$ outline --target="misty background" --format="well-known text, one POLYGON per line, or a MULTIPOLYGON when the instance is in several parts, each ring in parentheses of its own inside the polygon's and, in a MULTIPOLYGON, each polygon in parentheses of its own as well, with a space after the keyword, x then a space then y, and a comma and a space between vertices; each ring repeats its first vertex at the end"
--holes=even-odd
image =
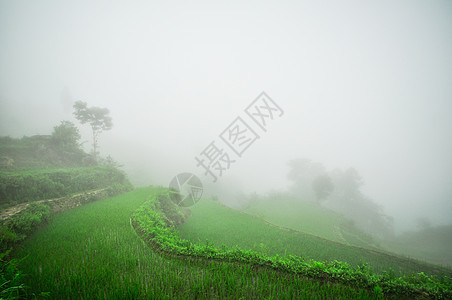
POLYGON ((385 208, 386 213, 394 217, 397 232, 412 228, 419 217, 428 218, 435 226, 452 222, 452 23, 452 2, 448 1, 300 1, 230 1, 226 2, 198 1, 151 2, 145 1, 1 1, 0 5, 0 135, 15 137, 50 133, 63 119, 73 121, 81 129, 85 150, 91 147, 89 126, 82 126, 74 119, 72 105, 78 99, 110 110, 114 127, 100 136, 100 152, 119 161, 136 185, 160 184, 166 186, 175 175, 182 172, 194 172, 209 188, 211 179, 203 175, 194 158, 211 142, 264 90, 286 113, 269 125, 269 130, 240 157, 215 185, 229 191, 225 198, 233 198, 232 186, 242 194, 288 188, 288 160, 306 158, 323 164, 328 169, 355 167, 364 180, 363 192, 385 208))

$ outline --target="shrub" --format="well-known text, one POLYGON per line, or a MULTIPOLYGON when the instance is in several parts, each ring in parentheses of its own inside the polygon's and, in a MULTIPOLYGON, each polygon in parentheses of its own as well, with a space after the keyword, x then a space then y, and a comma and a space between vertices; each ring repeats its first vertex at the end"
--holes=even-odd
POLYGON ((9 247, 18 242, 23 240, 28 235, 40 224, 47 221, 49 217, 50 213, 50 208, 48 205, 35 203, 30 203, 28 207, 19 213, 14 215, 8 219, 1 225, 0 230, 0 250, 5 250, 9 247))
POLYGON ((22 274, 17 267, 18 263, 18 259, 14 259, 8 260, 7 257, 9 256, 10 250, 0 253, 0 299, 19 299, 23 295, 24 285, 22 282, 23 278, 22 274))

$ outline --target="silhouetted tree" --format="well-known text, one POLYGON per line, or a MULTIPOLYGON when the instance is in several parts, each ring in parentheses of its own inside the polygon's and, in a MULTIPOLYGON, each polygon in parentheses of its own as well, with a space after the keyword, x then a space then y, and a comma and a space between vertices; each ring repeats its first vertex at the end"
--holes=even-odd
POLYGON ((344 171, 339 169, 328 172, 322 164, 313 162, 307 159, 297 159, 288 162, 289 168, 288 178, 294 183, 290 188, 290 192, 299 199, 304 200, 316 199, 320 203, 352 220, 357 227, 374 236, 385 238, 392 236, 394 223, 392 217, 385 215, 382 207, 362 193, 361 189, 363 184, 362 178, 354 168, 350 168, 344 171))
POLYGON ((109 115, 109 110, 106 108, 92 107, 88 107, 86 102, 78 101, 73 106, 75 110, 74 114, 77 120, 84 124, 88 123, 91 127, 93 136, 93 155, 96 162, 97 160, 98 137, 101 132, 106 130, 110 130, 113 125, 111 117, 109 115))
POLYGON ((324 175, 320 175, 315 178, 312 184, 312 187, 316 195, 317 202, 320 203, 321 201, 326 199, 330 193, 334 190, 334 186, 331 179, 327 174, 322 174, 324 175))
POLYGON ((313 182, 317 177, 326 173, 325 167, 320 163, 313 162, 308 159, 296 159, 288 162, 289 168, 289 172, 287 176, 289 180, 293 182, 291 189, 293 194, 297 197, 303 200, 313 200, 316 196, 313 190, 313 182))
POLYGON ((392 217, 385 215, 382 206, 377 204, 371 199, 362 193, 361 188, 363 184, 362 178, 354 168, 350 168, 345 171, 337 169, 329 173, 334 185, 334 190, 329 196, 326 206, 342 214, 346 217, 353 220, 359 228, 372 235, 381 238, 386 238, 393 235, 393 221, 392 217))

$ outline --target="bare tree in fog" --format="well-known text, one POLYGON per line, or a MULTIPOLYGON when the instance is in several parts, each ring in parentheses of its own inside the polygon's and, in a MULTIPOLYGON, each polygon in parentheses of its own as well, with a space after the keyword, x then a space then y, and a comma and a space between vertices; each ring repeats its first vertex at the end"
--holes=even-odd
POLYGON ((109 115, 109 111, 107 108, 93 107, 88 107, 86 102, 78 101, 73 106, 75 110, 74 113, 75 117, 83 124, 89 123, 92 129, 93 139, 93 156, 95 161, 97 161, 98 137, 101 132, 106 130, 110 130, 113 125, 111 117, 109 115))

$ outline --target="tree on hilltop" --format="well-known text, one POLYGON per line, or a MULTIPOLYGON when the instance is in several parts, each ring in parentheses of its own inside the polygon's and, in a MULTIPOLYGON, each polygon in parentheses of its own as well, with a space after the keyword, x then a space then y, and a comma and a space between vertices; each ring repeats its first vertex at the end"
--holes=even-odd
POLYGON ((82 124, 88 123, 91 127, 93 136, 93 155, 96 162, 97 160, 98 138, 100 133, 104 131, 109 130, 113 127, 112 119, 109 115, 109 111, 107 108, 93 107, 88 107, 87 102, 77 101, 74 105, 74 115, 78 121, 82 124))

